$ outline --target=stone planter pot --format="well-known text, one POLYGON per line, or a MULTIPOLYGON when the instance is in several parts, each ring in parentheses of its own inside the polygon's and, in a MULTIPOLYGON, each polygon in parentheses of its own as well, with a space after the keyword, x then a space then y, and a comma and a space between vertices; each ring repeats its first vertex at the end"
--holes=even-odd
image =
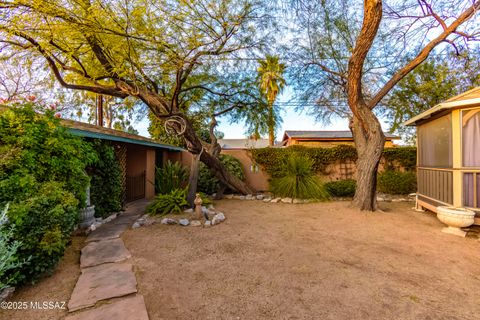
POLYGON ((80 220, 79 227, 83 229, 88 227, 95 222, 95 218, 94 216, 95 212, 94 208, 96 207, 94 206, 89 206, 79 211, 80 220))
POLYGON ((458 236, 465 237, 466 232, 459 229, 471 226, 474 222, 474 218, 475 214, 473 211, 463 208, 458 208, 452 207, 442 206, 437 208, 437 217, 440 221, 449 227, 442 229, 442 232, 453 234, 458 236))

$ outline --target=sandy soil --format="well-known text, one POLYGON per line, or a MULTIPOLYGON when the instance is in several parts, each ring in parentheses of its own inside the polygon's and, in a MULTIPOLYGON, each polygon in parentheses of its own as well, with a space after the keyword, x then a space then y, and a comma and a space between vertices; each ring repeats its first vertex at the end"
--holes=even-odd
MULTIPOLYGON (((84 244, 85 237, 76 236, 72 238, 72 244, 67 248, 64 256, 57 266, 54 272, 51 276, 42 279, 34 285, 28 285, 18 289, 9 300, 11 302, 27 302, 29 306, 27 310, 0 310, 0 319, 11 320, 28 320, 33 319, 38 320, 63 319, 67 314, 67 310, 55 309, 50 310, 46 309, 34 309, 30 308, 30 302, 39 302, 41 306, 43 302, 65 302, 65 309, 76 282, 80 274, 80 268, 79 263, 80 255, 80 251, 84 244)), ((61 304, 56 305, 61 307, 61 304)))
POLYGON ((226 213, 227 221, 210 229, 190 227, 155 225, 128 231, 122 236, 134 259, 140 294, 144 295, 150 319, 404 319, 480 319, 480 242, 474 238, 461 238, 441 233, 442 224, 431 214, 410 211, 411 204, 399 203, 383 204, 384 213, 361 213, 349 208, 346 202, 301 205, 271 204, 255 201, 223 200, 215 206, 226 213))

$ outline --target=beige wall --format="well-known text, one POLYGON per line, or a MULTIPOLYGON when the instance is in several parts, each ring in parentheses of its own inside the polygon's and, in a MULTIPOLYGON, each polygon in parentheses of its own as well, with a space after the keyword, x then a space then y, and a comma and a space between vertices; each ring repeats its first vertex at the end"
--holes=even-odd
POLYGON ((268 181, 269 177, 259 166, 257 166, 258 170, 252 171, 252 166, 253 162, 248 151, 243 149, 233 149, 231 150, 222 150, 222 153, 230 155, 238 159, 242 164, 244 171, 246 179, 246 183, 250 186, 257 191, 267 191, 269 187, 268 181))

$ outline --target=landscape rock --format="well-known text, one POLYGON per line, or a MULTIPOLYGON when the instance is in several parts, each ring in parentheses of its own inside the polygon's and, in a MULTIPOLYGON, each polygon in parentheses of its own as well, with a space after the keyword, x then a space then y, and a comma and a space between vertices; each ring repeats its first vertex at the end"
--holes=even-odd
POLYGON ((181 225, 184 226, 188 226, 190 223, 191 222, 187 219, 181 219, 177 222, 181 225))
POLYGON ((259 200, 263 200, 264 199, 264 195, 262 194, 260 194, 256 196, 256 199, 259 200))
POLYGON ((233 199, 234 197, 234 195, 232 194, 231 194, 224 195, 224 198, 227 199, 233 199))
POLYGON ((251 194, 247 194, 249 195, 246 195, 245 199, 248 200, 253 200, 254 198, 255 197, 251 194))
POLYGON ((272 199, 269 197, 265 198, 264 197, 263 202, 271 202, 272 199))
POLYGON ((138 222, 135 222, 132 226, 133 229, 140 228, 141 226, 142 225, 138 222))
POLYGON ((190 226, 195 227, 197 227, 202 225, 201 221, 197 220, 193 220, 190 222, 190 226))
POLYGON ((212 224, 212 222, 208 220, 206 222, 205 220, 204 226, 206 227, 210 227, 212 224))
POLYGON ((275 198, 270 201, 273 203, 277 203, 281 201, 283 199, 279 198, 275 198))
POLYGON ((14 293, 15 289, 14 287, 7 287, 1 290, 0 291, 0 302, 6 301, 10 296, 14 293))
POLYGON ((242 200, 242 197, 244 200, 244 196, 240 195, 235 195, 234 194, 233 199, 242 200))
POLYGON ((240 200, 245 200, 246 198, 246 196, 242 196, 244 195, 240 196, 239 197, 240 200))
POLYGON ((211 204, 208 206, 208 210, 210 210, 214 211, 215 210, 215 206, 214 208, 213 204, 211 204))
POLYGON ((286 203, 291 203, 293 202, 292 198, 290 198, 286 197, 288 198, 283 198, 282 197, 281 202, 286 203))
POLYGON ((161 220, 161 224, 172 225, 177 224, 177 221, 175 219, 171 218, 165 218, 161 220))
POLYGON ((96 222, 102 222, 103 218, 99 217, 101 218, 95 218, 96 222))
POLYGON ((225 215, 221 212, 220 212, 214 216, 212 220, 211 224, 214 225, 218 224, 222 222, 226 219, 225 215))
POLYGON ((187 209, 186 210, 185 208, 184 213, 192 213, 195 211, 191 208, 187 209))
POLYGON ((297 204, 299 204, 304 203, 303 199, 300 199, 294 198, 292 203, 297 204))

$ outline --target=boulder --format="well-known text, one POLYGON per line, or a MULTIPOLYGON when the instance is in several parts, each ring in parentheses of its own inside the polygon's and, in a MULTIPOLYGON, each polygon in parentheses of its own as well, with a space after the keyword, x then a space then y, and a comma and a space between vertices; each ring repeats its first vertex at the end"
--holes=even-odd
POLYGON ((177 222, 182 226, 188 226, 190 223, 191 222, 187 219, 181 219, 177 222))
POLYGON ((212 222, 207 220, 206 222, 205 220, 204 226, 206 227, 210 227, 212 224, 212 222))
POLYGON ((222 222, 226 219, 225 215, 221 212, 217 213, 213 218, 211 224, 214 225, 218 224, 222 222))
POLYGON ((281 202, 286 203, 291 203, 294 201, 292 200, 294 199, 290 198, 286 197, 288 198, 283 198, 282 197, 281 202))
POLYGON ((264 199, 264 195, 262 194, 260 194, 256 196, 256 199, 259 200, 263 200, 264 199))
POLYGON ((165 218, 161 220, 161 224, 172 225, 177 224, 177 221, 175 219, 171 218, 165 218))
POLYGON ((202 225, 201 221, 197 220, 193 220, 190 222, 190 226, 195 227, 197 227, 202 225))
POLYGON ((283 199, 279 198, 275 198, 270 201, 273 203, 277 203, 281 201, 283 199))

